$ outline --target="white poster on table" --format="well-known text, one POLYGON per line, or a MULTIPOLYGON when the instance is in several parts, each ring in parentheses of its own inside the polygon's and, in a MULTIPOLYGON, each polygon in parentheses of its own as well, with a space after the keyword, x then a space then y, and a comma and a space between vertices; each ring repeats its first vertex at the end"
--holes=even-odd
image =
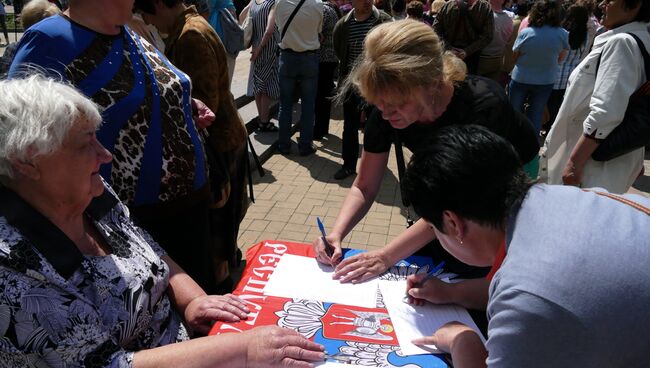
POLYGON ((410 342, 416 338, 431 335, 446 323, 454 321, 460 322, 474 329, 483 340, 482 335, 472 319, 466 309, 456 305, 436 305, 426 302, 422 307, 409 304, 404 301, 406 294, 406 280, 394 281, 380 280, 379 287, 387 310, 394 328, 403 355, 414 355, 436 353, 440 352, 434 345, 418 346, 410 342))
POLYGON ((331 279, 335 268, 320 263, 314 258, 294 255, 286 253, 282 256, 264 289, 264 294, 267 295, 287 298, 302 299, 372 308, 376 308, 378 282, 376 278, 359 284, 342 283, 338 280, 331 279))

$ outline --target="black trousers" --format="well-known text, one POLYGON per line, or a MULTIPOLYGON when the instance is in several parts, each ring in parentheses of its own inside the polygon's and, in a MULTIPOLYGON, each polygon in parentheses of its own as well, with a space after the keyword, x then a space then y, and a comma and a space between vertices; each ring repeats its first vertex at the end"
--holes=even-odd
POLYGON ((468 74, 476 75, 478 71, 478 67, 480 59, 480 50, 465 58, 464 61, 466 65, 468 70, 468 74))
POLYGON ((331 109, 331 97, 333 96, 334 88, 334 74, 337 64, 336 62, 319 63, 318 84, 315 105, 315 122, 313 134, 314 138, 321 138, 328 134, 331 109))
POLYGON ((553 124, 558 113, 564 98, 565 89, 558 90, 554 89, 551 94, 547 103, 547 107, 549 112, 549 121, 545 127, 548 131, 553 124))
POLYGON ((177 201, 173 203, 163 203, 145 206, 131 207, 131 216, 135 223, 149 233, 169 255, 195 281, 209 294, 214 294, 217 290, 212 261, 212 243, 210 237, 209 204, 209 191, 207 186, 193 194, 193 198, 177 201))
POLYGON ((355 91, 348 91, 343 104, 344 124, 342 143, 342 150, 343 166, 356 171, 356 167, 359 154, 359 135, 358 131, 360 127, 361 111, 363 100, 355 91))
POLYGON ((6 22, 6 15, 2 14, 0 14, 0 28, 2 28, 2 32, 5 38, 5 40, 8 44, 9 43, 9 39, 7 27, 6 22))

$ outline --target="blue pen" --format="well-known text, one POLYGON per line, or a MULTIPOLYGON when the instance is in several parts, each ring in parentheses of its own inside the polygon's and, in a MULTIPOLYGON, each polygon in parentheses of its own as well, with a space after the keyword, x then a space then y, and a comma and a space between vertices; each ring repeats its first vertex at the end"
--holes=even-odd
MULTIPOLYGON (((421 288, 426 281, 433 277, 444 267, 445 263, 444 259, 442 262, 441 262, 436 266, 431 269, 420 282, 416 283, 413 287, 421 288)), ((408 298, 411 296, 407 292, 403 300, 404 302, 408 302, 408 298)))
POLYGON ((325 245, 325 250, 327 255, 331 258, 333 254, 334 250, 334 246, 330 245, 326 238, 326 234, 324 226, 322 222, 318 216, 317 219, 317 224, 322 235, 322 239, 325 245))

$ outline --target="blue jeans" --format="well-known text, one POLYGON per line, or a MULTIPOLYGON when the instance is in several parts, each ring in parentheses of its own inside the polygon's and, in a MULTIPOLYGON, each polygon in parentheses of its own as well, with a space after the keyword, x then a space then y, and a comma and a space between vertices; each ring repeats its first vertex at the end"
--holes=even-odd
POLYGON ((553 88, 553 84, 545 85, 537 85, 522 83, 511 80, 509 86, 509 99, 514 109, 520 112, 524 113, 524 105, 527 99, 529 106, 526 112, 526 115, 533 125, 537 134, 539 134, 541 127, 541 123, 545 107, 553 88))
POLYGON ((280 55, 279 64, 280 103, 279 118, 279 135, 278 148, 282 151, 289 151, 291 146, 291 127, 294 98, 299 97, 301 101, 300 130, 300 138, 298 144, 300 152, 307 152, 311 150, 315 113, 315 102, 317 90, 319 59, 318 53, 314 52, 297 53, 283 50, 280 55), (298 94, 295 93, 298 86, 298 94))

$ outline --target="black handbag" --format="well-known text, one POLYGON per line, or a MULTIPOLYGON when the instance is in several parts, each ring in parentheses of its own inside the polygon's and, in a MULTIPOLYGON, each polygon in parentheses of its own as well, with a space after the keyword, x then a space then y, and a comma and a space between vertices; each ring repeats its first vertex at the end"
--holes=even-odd
POLYGON ((650 81, 647 80, 650 75, 650 56, 644 46, 642 41, 635 34, 627 33, 635 39, 642 54, 644 61, 646 76, 646 82, 638 89, 633 93, 629 100, 624 117, 620 124, 600 143, 598 147, 592 154, 592 158, 596 161, 607 161, 617 157, 623 155, 650 144, 650 81))

